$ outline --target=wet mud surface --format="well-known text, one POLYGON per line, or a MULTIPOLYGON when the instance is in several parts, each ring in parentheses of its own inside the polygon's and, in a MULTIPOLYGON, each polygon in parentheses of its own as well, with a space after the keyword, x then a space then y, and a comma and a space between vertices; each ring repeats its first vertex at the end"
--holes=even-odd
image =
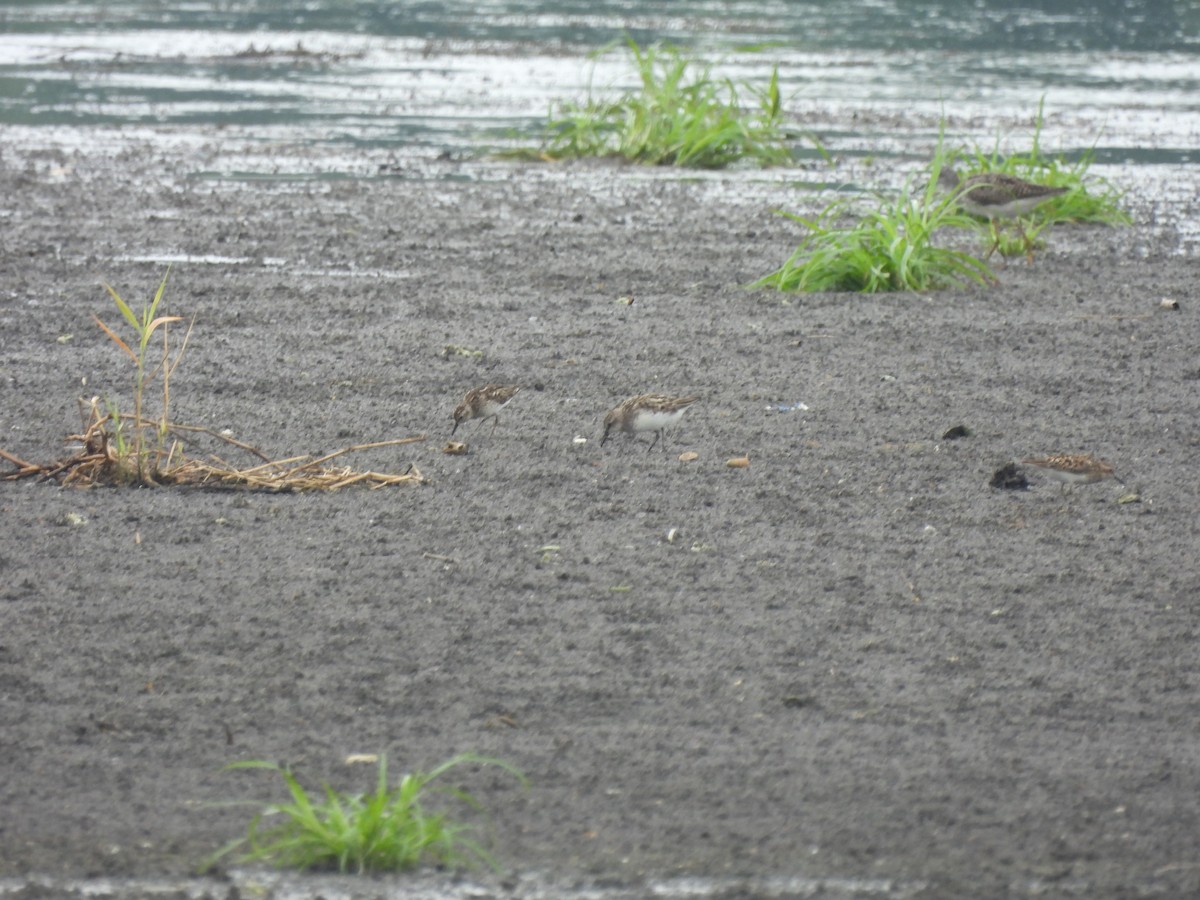
POLYGON ((493 851, 514 872, 629 887, 679 876, 881 879, 919 896, 1183 896, 1200 889, 1200 721, 1196 646, 1200 596, 1199 270, 1160 222, 1196 211, 1141 197, 1132 229, 1057 228, 1034 265, 1009 264, 997 285, 918 296, 783 298, 739 287, 778 265, 799 236, 772 208, 814 213, 821 203, 782 184, 742 190, 718 180, 497 165, 484 178, 233 184, 192 179, 146 145, 106 165, 54 155, 5 158, 0 266, 0 448, 38 462, 56 457, 78 424, 78 396, 127 396, 132 372, 90 318, 115 319, 100 280, 137 299, 151 295, 171 254, 170 310, 198 320, 172 389, 175 420, 225 430, 277 457, 425 433, 425 443, 362 454, 357 464, 384 471, 416 465, 427 485, 304 496, 169 490, 68 490, 35 482, 0 486, 0 878, 180 877, 246 826, 251 810, 212 805, 230 799, 282 800, 277 781, 221 767, 249 757, 290 762, 307 782, 366 789, 373 770, 344 764, 348 754, 386 752, 396 772, 470 750, 507 759, 530 776, 526 792, 500 772, 462 769, 459 780, 491 809, 493 851), (622 437, 599 447, 602 414, 631 393, 699 395, 661 453, 622 437), (1124 478, 1067 490, 1030 471, 1028 491, 989 488, 994 472, 1015 459, 1057 452, 1095 452, 1124 478), (526 384, 493 429, 466 426, 467 456, 440 453, 465 390, 489 382, 526 384))

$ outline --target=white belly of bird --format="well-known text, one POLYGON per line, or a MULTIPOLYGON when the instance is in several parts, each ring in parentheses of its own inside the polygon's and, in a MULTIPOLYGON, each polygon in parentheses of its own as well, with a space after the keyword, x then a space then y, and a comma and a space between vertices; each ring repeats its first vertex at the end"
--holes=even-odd
POLYGON ((632 423, 632 430, 637 431, 658 431, 671 426, 679 421, 686 409, 680 409, 673 411, 639 411, 632 423))
POLYGON ((488 401, 483 404, 478 418, 487 418, 496 415, 506 406, 508 401, 501 403, 494 401, 488 401))
POLYGON ((1067 470, 1046 467, 1041 469, 1046 475, 1055 480, 1069 484, 1093 483, 1102 480, 1104 475, 1095 471, 1081 470, 1067 470))
POLYGON ((974 214, 990 219, 1018 217, 1031 211, 1043 202, 1051 198, 1044 196, 1024 198, 1015 198, 999 205, 979 204, 968 199, 961 204, 974 214))

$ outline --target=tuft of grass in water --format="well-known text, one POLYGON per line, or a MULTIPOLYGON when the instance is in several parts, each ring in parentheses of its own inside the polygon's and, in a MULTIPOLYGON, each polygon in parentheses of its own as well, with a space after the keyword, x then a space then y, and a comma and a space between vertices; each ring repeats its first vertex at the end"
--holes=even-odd
MULTIPOLYGON (((1023 228, 1031 240, 1050 225, 1061 222, 1074 223, 1095 223, 1116 226, 1130 225, 1133 221, 1120 205, 1124 194, 1107 180, 1088 173, 1094 161, 1094 144, 1072 164, 1064 156, 1050 157, 1043 152, 1040 139, 1044 123, 1044 96, 1039 101, 1030 150, 1006 155, 1000 153, 999 138, 990 151, 961 149, 947 155, 946 164, 960 163, 960 173, 964 178, 978 173, 997 172, 1013 175, 1029 181, 1053 187, 1067 188, 1067 192, 1044 202, 1024 218, 1030 225, 1023 228)), ((1000 254, 1007 257, 1023 255, 1027 249, 1017 226, 998 230, 1000 254)))
POLYGON ((923 291, 970 283, 986 284, 994 278, 986 263, 967 253, 935 243, 935 232, 947 229, 975 229, 971 218, 957 211, 950 197, 938 197, 937 180, 941 165, 935 161, 932 178, 923 188, 915 189, 910 182, 891 200, 882 200, 879 206, 853 225, 841 228, 837 223, 844 218, 850 201, 842 200, 828 204, 813 220, 783 211, 783 215, 805 226, 810 232, 780 268, 749 286, 794 292, 853 291, 867 293, 895 291, 923 291))
POLYGON ((552 111, 540 147, 503 153, 510 157, 551 160, 592 157, 617 157, 642 164, 717 169, 745 159, 762 166, 789 164, 793 159, 789 141, 802 136, 814 144, 823 157, 827 155, 814 135, 789 127, 783 117, 777 68, 765 87, 711 77, 711 68, 687 58, 677 48, 653 46, 644 49, 631 39, 626 45, 641 82, 640 91, 625 93, 614 101, 590 96, 582 102, 565 102, 552 111), (743 95, 751 101, 743 107, 743 95))
POLYGON ((282 868, 305 870, 336 870, 342 873, 396 872, 411 869, 424 862, 455 867, 471 867, 481 862, 497 870, 496 862, 483 846, 469 836, 472 826, 454 821, 447 814, 431 812, 425 805, 429 795, 437 793, 451 796, 480 811, 480 804, 464 790, 431 783, 454 768, 468 764, 496 766, 511 774, 525 787, 527 780, 519 770, 499 759, 464 752, 427 771, 405 774, 396 786, 389 786, 385 756, 379 758, 375 789, 369 794, 351 795, 338 792, 325 783, 319 793, 307 791, 289 768, 261 759, 232 763, 225 769, 265 769, 278 773, 287 787, 290 801, 270 804, 250 821, 246 836, 227 845, 207 860, 202 869, 207 870, 223 858, 236 852, 236 864, 263 862, 282 868), (269 827, 265 820, 277 817, 281 820, 269 827))

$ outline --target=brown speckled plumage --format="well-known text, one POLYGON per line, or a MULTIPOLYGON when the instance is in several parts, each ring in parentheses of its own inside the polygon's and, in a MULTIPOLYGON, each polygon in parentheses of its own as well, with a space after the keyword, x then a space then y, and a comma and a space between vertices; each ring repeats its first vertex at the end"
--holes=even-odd
POLYGON ((453 412, 454 426, 451 433, 453 435, 461 423, 469 419, 476 418, 481 419, 480 424, 489 417, 494 419, 494 429, 498 422, 498 414, 521 389, 520 385, 502 385, 490 384, 469 391, 460 405, 453 412))
POLYGON ((607 413, 604 422, 604 432, 600 442, 602 446, 612 431, 621 431, 631 434, 643 431, 653 431, 657 433, 648 450, 661 440, 665 449, 664 429, 676 423, 690 406, 697 401, 698 397, 675 397, 659 395, 638 395, 628 399, 607 413))
POLYGON ((1023 459, 1022 464, 1034 467, 1065 484, 1077 484, 1094 483, 1116 475, 1114 468, 1106 462, 1086 454, 1053 454, 1045 457, 1023 459))

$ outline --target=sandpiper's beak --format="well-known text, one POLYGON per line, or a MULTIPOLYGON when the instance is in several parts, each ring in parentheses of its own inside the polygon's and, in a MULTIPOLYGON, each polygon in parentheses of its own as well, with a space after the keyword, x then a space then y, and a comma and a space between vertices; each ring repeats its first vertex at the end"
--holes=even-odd
POLYGON ((460 423, 459 419, 455 418, 453 427, 451 432, 451 436, 455 435, 456 430, 460 423))
POLYGON ((600 445, 603 446, 609 435, 610 431, 610 427, 606 426, 603 433, 602 437, 600 441, 600 445))

